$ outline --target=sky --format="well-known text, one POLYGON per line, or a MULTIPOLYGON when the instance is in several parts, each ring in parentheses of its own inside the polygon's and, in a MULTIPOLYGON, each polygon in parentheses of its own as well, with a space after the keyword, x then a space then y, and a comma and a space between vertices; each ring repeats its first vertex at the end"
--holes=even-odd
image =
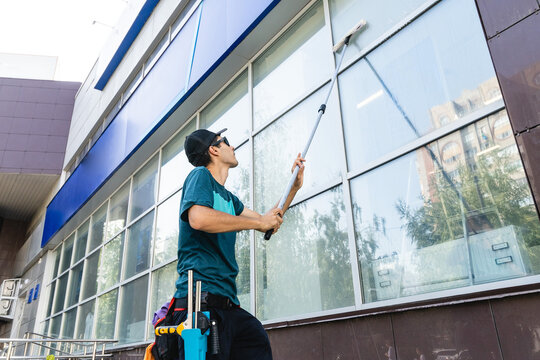
POLYGON ((95 63, 104 44, 111 34, 120 16, 129 5, 128 0, 0 0, 0 53, 53 56, 58 57, 57 65, 54 80, 83 82, 95 63))

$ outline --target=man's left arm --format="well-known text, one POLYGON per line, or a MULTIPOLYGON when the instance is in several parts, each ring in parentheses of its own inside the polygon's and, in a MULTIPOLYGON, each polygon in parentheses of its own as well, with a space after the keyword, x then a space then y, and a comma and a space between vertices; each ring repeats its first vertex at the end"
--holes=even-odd
POLYGON ((246 207, 244 207, 244 209, 240 215, 238 216, 243 216, 254 219, 260 219, 261 217, 262 216, 258 213, 246 207))
MULTIPOLYGON (((277 209, 279 202, 271 209, 270 208, 269 212, 279 213, 280 216, 283 217, 283 215, 290 205, 296 194, 303 184, 304 171, 305 167, 303 163, 306 159, 301 158, 301 154, 298 154, 291 171, 292 173, 297 165, 300 168, 296 179, 286 200, 284 204, 283 209, 277 209)), ((240 216, 244 216, 255 219, 259 219, 262 215, 254 211, 247 208, 244 209, 240 216)))
MULTIPOLYGON (((299 167, 299 171, 291 189, 281 211, 282 211, 282 216, 286 212, 293 200, 296 194, 303 184, 305 165, 304 166, 305 159, 302 158, 300 152, 292 165, 291 174, 295 169, 297 165, 299 167)), ((275 209, 279 205, 279 201, 274 207, 275 209)))

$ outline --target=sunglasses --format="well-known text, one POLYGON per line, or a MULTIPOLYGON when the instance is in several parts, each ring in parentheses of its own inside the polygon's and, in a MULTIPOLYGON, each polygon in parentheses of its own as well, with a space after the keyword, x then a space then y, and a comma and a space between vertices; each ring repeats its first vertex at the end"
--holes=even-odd
POLYGON ((223 142, 228 146, 230 147, 230 143, 228 141, 226 137, 222 137, 222 138, 211 144, 211 146, 217 146, 222 142, 223 142))

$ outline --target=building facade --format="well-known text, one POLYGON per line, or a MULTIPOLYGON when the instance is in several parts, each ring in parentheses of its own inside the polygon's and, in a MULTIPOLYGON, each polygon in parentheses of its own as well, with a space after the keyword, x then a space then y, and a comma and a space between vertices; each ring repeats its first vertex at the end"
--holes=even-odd
MULTIPOLYGON (((0 338, 8 337, 12 332, 34 330, 35 317, 30 314, 36 310, 40 296, 45 262, 32 255, 41 252, 41 236, 46 205, 56 191, 61 178, 75 97, 81 83, 2 77, 0 81, 0 265, 1 300, 0 311, 0 338), (25 281, 20 281, 18 277, 25 273, 25 281), (21 308, 27 304, 25 311, 21 308)), ((51 72, 49 66, 43 66, 43 79, 51 72)), ((31 76, 39 75, 37 71, 29 71, 31 76)), ((18 68, 15 75, 22 75, 18 68)), ((51 63, 48 58, 44 65, 51 63)), ((39 57, 34 62, 40 64, 39 57)), ((32 57, 22 56, 26 60, 32 57)), ((21 60, 22 64, 29 63, 21 60)))
POLYGON ((415 359, 528 359, 540 358, 540 319, 535 310, 540 301, 540 223, 537 210, 540 199, 539 122, 540 85, 539 2, 530 0, 501 4, 486 0, 421 0, 370 2, 347 0, 288 1, 134 0, 123 30, 102 55, 77 94, 64 163, 65 181, 48 204, 37 234, 27 240, 41 243, 19 275, 24 278, 39 258, 44 267, 42 293, 35 315, 35 332, 62 338, 117 338, 113 348, 119 358, 140 354, 153 337, 150 323, 154 312, 174 294, 179 203, 184 179, 191 169, 183 150, 184 137, 196 128, 229 129, 226 135, 235 148, 240 165, 231 171, 226 186, 251 208, 263 213, 276 203, 288 180, 291 161, 304 146, 328 87, 338 59, 331 48, 362 18, 369 26, 352 40, 323 118, 309 151, 304 184, 286 215, 282 229, 267 242, 256 231, 239 232, 236 245, 239 274, 237 282, 241 306, 256 315, 267 328, 276 359, 415 359))

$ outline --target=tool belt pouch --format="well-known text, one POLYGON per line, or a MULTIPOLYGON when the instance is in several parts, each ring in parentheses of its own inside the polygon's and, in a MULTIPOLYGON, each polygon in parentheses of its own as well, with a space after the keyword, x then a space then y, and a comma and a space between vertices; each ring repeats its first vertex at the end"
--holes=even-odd
MULTIPOLYGON (((178 338, 179 336, 175 333, 171 334, 164 334, 159 336, 155 336, 155 341, 152 348, 152 353, 155 360, 179 360, 178 338)), ((174 326, 178 325, 185 320, 185 311, 175 310, 175 298, 173 298, 170 303, 166 315, 158 320, 154 326, 154 329, 161 326, 174 326)))

